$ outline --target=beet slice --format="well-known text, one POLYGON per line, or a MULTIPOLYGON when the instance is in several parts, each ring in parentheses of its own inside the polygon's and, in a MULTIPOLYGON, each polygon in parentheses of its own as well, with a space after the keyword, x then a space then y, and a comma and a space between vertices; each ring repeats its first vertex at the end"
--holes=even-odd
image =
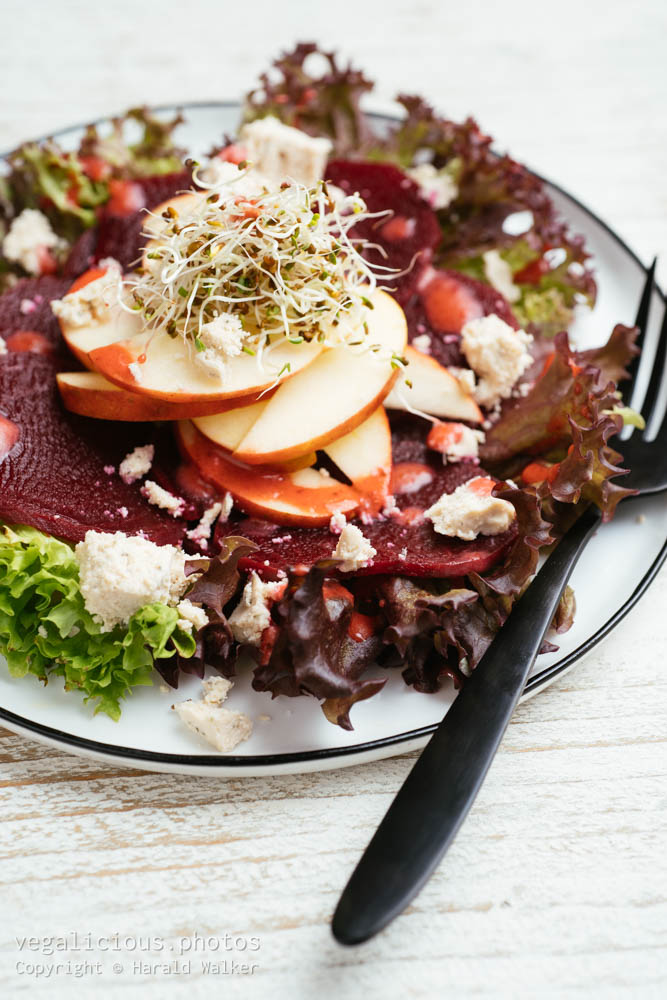
POLYGON ((61 335, 59 324, 50 307, 51 301, 66 294, 71 284, 71 280, 49 276, 21 279, 0 296, 0 334, 6 342, 9 352, 31 352, 51 355, 54 359, 70 368, 80 366, 72 358, 61 335), (24 332, 34 333, 35 337, 19 336, 24 332))
POLYGON ((126 485, 111 468, 117 469, 124 456, 136 446, 159 441, 155 427, 149 424, 129 425, 91 420, 69 413, 62 407, 55 381, 56 364, 44 355, 11 353, 0 357, 0 412, 5 428, 5 440, 15 441, 3 458, 0 450, 0 518, 10 523, 24 523, 71 542, 81 541, 87 530, 141 534, 159 544, 178 544, 184 535, 185 523, 148 504, 140 494, 140 483, 126 485))
POLYGON ((418 286, 402 304, 408 324, 409 342, 426 333, 431 339, 430 354, 444 366, 470 367, 460 350, 460 332, 465 323, 470 320, 494 313, 516 330, 519 326, 508 302, 490 285, 456 271, 428 267, 423 269, 418 286))
MULTIPOLYGON (((359 571, 357 575, 395 574, 409 576, 451 578, 488 570, 503 556, 516 537, 515 525, 499 536, 479 537, 471 543, 438 535, 429 521, 423 520, 423 512, 445 492, 453 492, 460 484, 483 473, 479 465, 471 460, 444 466, 441 455, 427 448, 425 440, 428 426, 426 422, 410 415, 392 415, 392 446, 394 462, 393 487, 398 514, 370 524, 355 521, 377 552, 372 565, 359 571)), ((298 567, 309 568, 318 560, 330 557, 336 545, 336 538, 327 527, 301 528, 280 526, 261 519, 249 518, 219 525, 216 532, 216 542, 231 534, 241 534, 258 544, 258 549, 239 563, 244 568, 257 570, 261 575, 271 576, 298 567)))
POLYGON ((363 253, 369 263, 409 272, 401 276, 383 275, 381 280, 395 290, 395 295, 401 302, 407 296, 417 280, 422 266, 428 263, 441 239, 441 232, 437 217, 427 201, 421 197, 418 186, 395 165, 361 161, 333 160, 327 165, 326 178, 349 195, 358 192, 372 213, 390 211, 386 217, 365 220, 352 227, 351 236, 380 246, 384 252, 369 247, 363 253))

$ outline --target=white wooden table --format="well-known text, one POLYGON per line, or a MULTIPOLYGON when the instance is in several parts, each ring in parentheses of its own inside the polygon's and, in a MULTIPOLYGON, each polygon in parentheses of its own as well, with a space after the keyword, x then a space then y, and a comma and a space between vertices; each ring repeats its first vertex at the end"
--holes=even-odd
MULTIPOLYGON (((663 997, 667 985, 666 696, 667 576, 664 572, 618 633, 570 674, 518 711, 475 808, 445 862, 410 910, 373 943, 347 952, 330 939, 328 920, 347 876, 411 764, 410 757, 319 775, 225 781, 122 771, 59 753, 0 730, 0 995, 138 997, 200 996, 297 998, 324 997, 663 997), (48 953, 50 936, 76 934, 80 951, 48 953), (189 960, 189 972, 165 972, 156 963, 189 960), (77 979, 75 966, 48 972, 50 963, 89 962, 77 979)), ((663 278, 667 275, 666 6, 658 0, 635 3, 563 0, 547 9, 526 0, 511 4, 357 3, 221 4, 219 0, 64 2, 3 0, 0 45, 0 146, 136 104, 238 96, 281 44, 310 37, 343 49, 377 79, 386 98, 398 90, 421 90, 455 117, 473 111, 503 147, 576 193, 624 235, 644 259, 661 252, 663 278)))

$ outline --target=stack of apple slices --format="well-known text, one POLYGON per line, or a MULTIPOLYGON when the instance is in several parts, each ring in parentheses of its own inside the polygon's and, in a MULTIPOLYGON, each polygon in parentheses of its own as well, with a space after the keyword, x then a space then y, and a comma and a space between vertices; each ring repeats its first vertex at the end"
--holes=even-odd
MULTIPOLYGON (((357 353, 345 346, 324 349, 315 342, 294 345, 288 342, 272 351, 271 360, 281 375, 263 370, 255 357, 244 354, 230 360, 227 380, 216 387, 208 374, 193 363, 186 342, 161 332, 142 333, 138 318, 115 304, 108 306, 108 314, 86 327, 73 326, 60 317, 64 339, 87 370, 57 375, 62 400, 68 409, 84 416, 127 421, 178 421, 177 434, 182 451, 221 492, 230 492, 241 510, 285 524, 324 525, 336 511, 350 515, 360 509, 379 514, 387 500, 392 461, 390 430, 383 403, 399 408, 413 408, 440 417, 477 422, 482 418, 478 407, 453 376, 434 360, 407 346, 407 326, 402 309, 387 293, 378 290, 372 294, 368 322, 368 343, 380 346, 380 350, 357 353), (324 451, 348 482, 341 482, 317 467, 317 451, 324 451), (408 359, 409 384, 401 371, 394 360, 398 355, 408 359)), ((99 271, 89 273, 89 281, 100 275, 99 271)))

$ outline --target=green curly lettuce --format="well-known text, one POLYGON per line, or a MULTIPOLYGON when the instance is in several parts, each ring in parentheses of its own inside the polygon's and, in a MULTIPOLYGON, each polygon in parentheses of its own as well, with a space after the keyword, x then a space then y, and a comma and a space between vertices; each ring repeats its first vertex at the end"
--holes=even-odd
POLYGON ((101 711, 117 721, 121 714, 120 703, 135 687, 152 684, 152 669, 155 662, 176 656, 189 657, 195 653, 195 638, 180 626, 177 609, 158 603, 147 605, 136 612, 126 626, 118 626, 105 633, 86 609, 80 588, 78 566, 73 549, 65 543, 45 535, 33 528, 0 526, 0 653, 5 656, 10 674, 19 678, 32 673, 46 683, 51 676, 63 676, 67 691, 78 691, 95 704, 95 714, 101 711))

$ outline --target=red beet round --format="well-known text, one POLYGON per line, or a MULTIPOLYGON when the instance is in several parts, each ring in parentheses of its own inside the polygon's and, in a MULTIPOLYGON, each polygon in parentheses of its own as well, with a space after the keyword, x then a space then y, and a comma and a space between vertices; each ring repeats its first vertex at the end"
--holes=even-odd
POLYGON ((83 539, 87 530, 143 534, 158 544, 179 543, 184 534, 185 524, 146 502, 139 492, 140 483, 126 485, 117 474, 117 469, 124 456, 136 446, 154 441, 156 433, 152 425, 120 425, 115 422, 93 421, 67 412, 61 405, 55 381, 56 365, 44 355, 25 353, 9 354, 0 358, 0 411, 4 424, 18 428, 13 445, 0 461, 0 519, 12 523, 28 524, 52 535, 74 542, 83 539))

